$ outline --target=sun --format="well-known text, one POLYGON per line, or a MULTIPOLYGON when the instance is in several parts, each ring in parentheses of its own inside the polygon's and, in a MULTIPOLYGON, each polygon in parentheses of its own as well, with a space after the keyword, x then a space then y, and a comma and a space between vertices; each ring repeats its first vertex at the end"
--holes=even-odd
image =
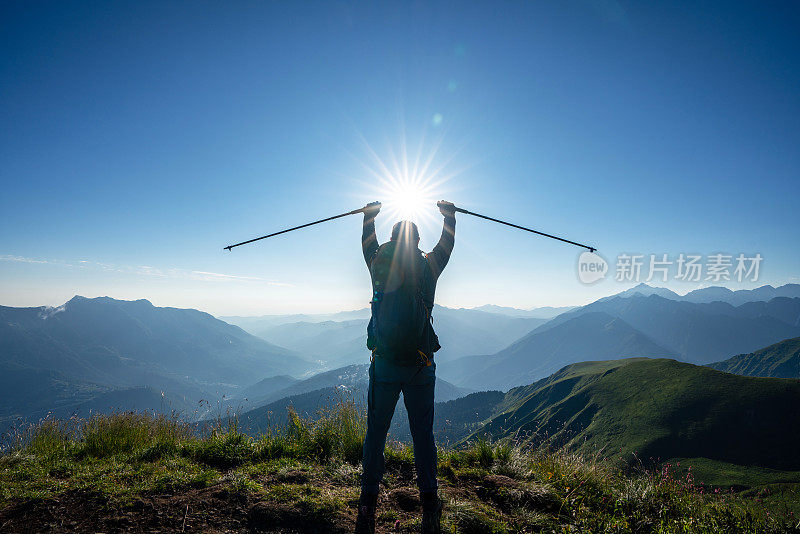
POLYGON ((431 192, 423 183, 406 179, 389 180, 386 186, 384 207, 392 220, 408 220, 417 222, 428 213, 435 204, 435 200, 431 192))

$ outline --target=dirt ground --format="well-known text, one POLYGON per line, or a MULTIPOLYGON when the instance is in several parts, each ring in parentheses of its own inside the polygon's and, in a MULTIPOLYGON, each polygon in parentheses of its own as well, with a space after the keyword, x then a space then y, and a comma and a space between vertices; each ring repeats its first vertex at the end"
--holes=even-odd
POLYGON ((309 523, 301 513, 288 505, 257 500, 244 494, 233 493, 224 488, 212 487, 167 495, 142 496, 124 507, 113 506, 104 496, 89 493, 69 492, 55 499, 14 504, 0 511, 0 532, 51 532, 55 533, 78 532, 130 533, 189 532, 227 533, 232 532, 310 533, 352 531, 356 511, 355 507, 337 515, 333 522, 318 524, 309 523))

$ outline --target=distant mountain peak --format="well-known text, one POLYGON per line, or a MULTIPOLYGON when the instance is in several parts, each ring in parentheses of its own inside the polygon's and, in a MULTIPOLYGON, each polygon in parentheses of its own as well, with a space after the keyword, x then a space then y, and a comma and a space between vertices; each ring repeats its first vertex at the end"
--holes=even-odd
POLYGON ((606 297, 606 299, 619 298, 626 298, 638 296, 650 297, 654 295, 673 300, 679 300, 681 299, 680 295, 669 289, 661 287, 651 286, 643 282, 629 289, 613 295, 606 297))
POLYGON ((117 299, 107 296, 95 297, 91 298, 78 295, 77 294, 64 304, 87 302, 124 303, 142 303, 153 307, 153 305, 149 300, 145 299, 127 300, 121 299, 117 299))
POLYGON ((471 311, 475 311, 505 315, 513 317, 523 317, 549 319, 554 317, 562 313, 573 310, 575 306, 566 306, 560 307, 546 306, 529 309, 525 309, 491 304, 484 305, 465 309, 471 311))

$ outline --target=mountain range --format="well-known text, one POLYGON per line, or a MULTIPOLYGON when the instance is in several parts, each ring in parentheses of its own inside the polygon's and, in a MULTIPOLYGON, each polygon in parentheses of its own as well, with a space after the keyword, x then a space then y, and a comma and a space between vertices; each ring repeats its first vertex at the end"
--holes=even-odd
POLYGON ((679 355, 681 359, 693 363, 709 363, 736 353, 751 351, 785 338, 797 336, 800 331, 800 298, 777 297, 767 302, 749 302, 736 306, 724 302, 696 303, 667 299, 656 295, 644 296, 635 295, 627 298, 619 297, 600 300, 568 313, 561 315, 539 328, 539 332, 553 327, 578 315, 596 311, 601 311, 620 318, 679 355))
POLYGON ((724 302, 736 306, 749 302, 760 301, 767 301, 779 297, 800 298, 800 284, 787 284, 777 287, 766 285, 751 290, 733 290, 719 286, 712 286, 691 291, 684 295, 680 295, 666 288, 649 286, 645 283, 640 283, 634 287, 606 298, 635 296, 636 295, 644 296, 657 295, 667 299, 698 303, 724 302))
MULTIPOLYGON (((669 289, 640 285, 581 307, 520 309, 488 305, 473 309, 454 309, 436 305, 434 312, 434 324, 443 347, 436 355, 439 375, 459 385, 473 389, 506 389, 540 379, 566 365, 586 360, 640 356, 666 356, 693 363, 705 364, 757 349, 785 338, 800 335, 800 285, 764 286, 751 290, 733 291, 718 287, 703 288, 680 296, 669 289), (581 315, 604 314, 579 319, 581 315)), ((274 316, 255 318, 227 318, 266 340, 320 361, 324 367, 331 369, 365 361, 365 332, 369 311, 364 309, 337 314, 274 316)))
POLYGON ((506 389, 543 378, 563 366, 581 361, 642 356, 667 356, 691 363, 708 364, 736 354, 749 352, 784 339, 800 335, 800 297, 777 297, 767 301, 751 301, 736 306, 723 302, 698 303, 666 298, 652 292, 648 295, 637 292, 608 297, 562 314, 538 327, 506 348, 492 354, 465 357, 441 364, 440 373, 457 384, 475 389, 506 389))
POLYGON ((587 312, 571 318, 551 328, 535 330, 501 351, 489 356, 474 356, 458 359, 450 365, 442 364, 441 374, 462 385, 476 389, 495 389, 506 390, 511 385, 527 384, 553 373, 568 364, 584 361, 588 358, 609 359, 633 356, 674 357, 676 353, 664 347, 620 318, 604 312, 587 312))
POLYGON ((201 399, 210 399, 227 391, 252 384, 254 378, 282 374, 302 375, 318 366, 314 362, 290 350, 272 344, 198 310, 155 307, 147 300, 121 301, 105 297, 92 299, 77 296, 58 308, 0 308, 0 385, 4 391, 0 414, 0 422, 8 422, 16 418, 38 418, 50 411, 68 415, 87 406, 100 409, 107 400, 106 409, 113 407, 142 409, 163 406, 181 410, 201 399), (120 393, 127 388, 134 388, 130 392, 120 393))

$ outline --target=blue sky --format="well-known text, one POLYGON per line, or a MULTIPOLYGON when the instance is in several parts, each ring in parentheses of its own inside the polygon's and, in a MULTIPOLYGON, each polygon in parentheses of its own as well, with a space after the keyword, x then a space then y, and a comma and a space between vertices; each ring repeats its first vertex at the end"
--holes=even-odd
MULTIPOLYGON (((369 278, 360 253, 360 217, 350 217, 225 253, 224 245, 356 208, 371 200, 391 200, 370 171, 395 158, 429 159, 430 198, 446 198, 466 208, 597 246, 613 270, 606 280, 587 287, 577 280, 576 264, 580 249, 459 215, 455 253, 439 284, 437 302, 455 307, 491 303, 524 307, 584 303, 634 285, 614 280, 614 265, 620 253, 655 254, 762 254, 759 281, 722 282, 733 289, 800 281, 796 204, 800 187, 800 8, 795 2, 758 3, 633 3, 595 0, 579 2, 433 3, 165 3, 4 3, 0 10, 0 182, 0 305, 58 305, 75 294, 149 299, 156 304, 200 308, 220 315, 331 311, 363 307, 370 297, 369 278)), ((436 208, 431 202, 421 225, 423 250, 433 248, 441 228, 436 208)), ((711 282, 670 280, 664 284, 682 293, 711 282)), ((379 240, 388 239, 389 216, 379 218, 379 240)))

